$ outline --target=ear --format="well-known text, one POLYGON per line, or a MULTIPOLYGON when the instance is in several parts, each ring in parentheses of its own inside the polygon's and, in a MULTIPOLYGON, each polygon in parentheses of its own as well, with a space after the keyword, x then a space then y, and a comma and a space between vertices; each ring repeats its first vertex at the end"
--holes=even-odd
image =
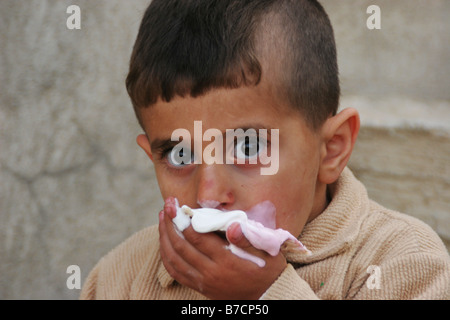
POLYGON ((151 160, 152 162, 153 160, 153 156, 151 150, 150 143, 146 134, 141 134, 137 136, 136 141, 139 146, 144 150, 151 160))
POLYGON ((321 157, 321 162, 319 170, 319 181, 326 184, 330 184, 336 181, 347 164, 351 155, 360 127, 360 119, 357 110, 350 108, 346 108, 336 115, 328 119, 322 127, 322 137, 323 139, 321 157))

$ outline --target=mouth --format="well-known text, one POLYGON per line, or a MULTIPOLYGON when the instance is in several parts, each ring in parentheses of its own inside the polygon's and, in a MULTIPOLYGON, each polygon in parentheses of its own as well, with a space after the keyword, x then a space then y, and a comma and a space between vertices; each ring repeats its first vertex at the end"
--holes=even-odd
MULTIPOLYGON (((273 256, 277 255, 280 251, 283 244, 288 241, 292 241, 295 250, 310 254, 310 251, 299 242, 294 236, 284 229, 274 229, 267 226, 263 225, 262 221, 258 222, 249 218, 250 213, 261 219, 261 216, 254 212, 246 212, 238 210, 230 211, 223 211, 216 209, 206 208, 192 209, 185 205, 180 208, 176 199, 175 201, 177 216, 172 220, 180 232, 191 225, 196 232, 203 233, 213 232, 223 239, 226 239, 226 231, 233 223, 240 223, 242 233, 252 246, 258 249, 265 251, 273 256)), ((240 257, 254 262, 261 267, 265 266, 265 261, 249 254, 232 243, 227 247, 235 254, 240 257)), ((264 208, 264 206, 259 205, 254 208, 264 208)), ((275 219, 270 219, 273 223, 275 219)))

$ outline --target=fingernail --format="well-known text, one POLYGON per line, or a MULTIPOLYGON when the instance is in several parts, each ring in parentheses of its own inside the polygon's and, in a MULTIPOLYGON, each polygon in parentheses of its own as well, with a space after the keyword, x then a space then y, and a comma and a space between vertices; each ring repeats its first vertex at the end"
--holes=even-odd
POLYGON ((169 198, 165 199, 165 204, 171 205, 175 205, 175 199, 172 197, 167 197, 169 198))
POLYGON ((165 208, 165 212, 168 216, 170 219, 174 219, 176 216, 176 211, 174 207, 173 206, 169 206, 165 208))
POLYGON ((227 230, 226 235, 229 241, 235 243, 241 240, 242 236, 243 236, 242 231, 238 230, 240 229, 240 224, 238 223, 232 223, 227 230))

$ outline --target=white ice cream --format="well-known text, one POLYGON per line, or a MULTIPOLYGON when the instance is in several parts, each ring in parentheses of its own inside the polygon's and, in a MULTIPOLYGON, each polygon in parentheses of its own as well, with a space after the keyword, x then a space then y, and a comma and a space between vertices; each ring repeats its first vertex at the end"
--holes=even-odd
MULTIPOLYGON (((196 232, 203 233, 218 231, 226 231, 230 225, 236 222, 240 224, 243 234, 254 247, 258 249, 263 250, 273 256, 278 254, 281 246, 284 242, 289 240, 296 244, 300 250, 310 253, 297 239, 286 230, 270 228, 266 225, 275 226, 275 214, 271 215, 271 219, 267 219, 267 211, 262 210, 268 205, 255 206, 252 210, 251 215, 255 220, 249 218, 246 212, 240 210, 222 211, 217 209, 207 208, 192 209, 184 204, 181 209, 176 199, 177 216, 172 220, 180 232, 184 231, 191 223, 193 228, 196 232), (262 212, 264 217, 259 216, 261 222, 257 222, 258 218, 258 209, 262 212)), ((233 253, 242 258, 253 262, 262 268, 265 264, 265 260, 250 254, 244 250, 232 244, 227 247, 233 253)))

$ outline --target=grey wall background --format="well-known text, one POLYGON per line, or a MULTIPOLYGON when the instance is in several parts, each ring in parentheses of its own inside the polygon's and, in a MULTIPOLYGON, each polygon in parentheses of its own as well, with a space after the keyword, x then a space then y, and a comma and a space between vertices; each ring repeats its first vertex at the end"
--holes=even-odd
MULTIPOLYGON (((79 290, 69 290, 66 285, 68 265, 80 265, 82 280, 102 256, 133 233, 155 222, 162 203, 150 161, 134 142, 139 131, 124 85, 128 62, 141 17, 149 1, 95 0, 38 0, 33 1, 1 0, 0 8, 0 299, 78 299, 79 290), (66 25, 66 9, 71 3, 81 7, 81 30, 67 30, 66 25)), ((361 112, 362 128, 350 166, 367 187, 371 196, 386 206, 416 216, 432 226, 450 249, 450 68, 449 28, 450 2, 444 0, 374 1, 352 0, 339 1, 323 0, 323 4, 333 22, 337 41, 343 93, 341 107, 355 107, 361 112), (366 9, 371 3, 381 7, 381 30, 368 30, 366 9)))

